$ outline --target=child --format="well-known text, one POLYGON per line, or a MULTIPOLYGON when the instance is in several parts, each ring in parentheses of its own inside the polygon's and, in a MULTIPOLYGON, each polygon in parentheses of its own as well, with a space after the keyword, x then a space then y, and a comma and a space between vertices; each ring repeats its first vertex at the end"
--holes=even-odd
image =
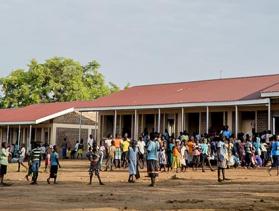
POLYGON ((128 152, 128 156, 127 154, 128 160, 129 177, 128 181, 129 183, 133 183, 135 182, 134 177, 137 173, 137 163, 138 153, 137 142, 134 140, 133 140, 130 147, 129 146, 128 152))
POLYGON ((83 141, 83 140, 82 138, 78 146, 77 155, 77 160, 80 156, 80 159, 82 159, 84 146, 83 141))
POLYGON ((50 156, 51 150, 49 147, 46 152, 45 161, 45 172, 47 172, 47 169, 50 164, 50 156))
POLYGON ((33 175, 32 174, 32 163, 31 156, 29 156, 28 163, 28 171, 25 177, 28 182, 29 180, 29 176, 33 175))
POLYGON ((185 172, 187 168, 187 164, 188 160, 187 162, 188 154, 187 156, 188 152, 187 154, 188 149, 187 148, 187 143, 185 139, 183 142, 183 145, 181 149, 181 171, 184 171, 185 172))
POLYGON ((111 146, 108 147, 108 158, 106 162, 106 169, 104 170, 108 171, 109 168, 111 172, 112 170, 112 168, 114 160, 115 152, 116 151, 115 144, 114 140, 111 141, 111 146))
POLYGON ((20 152, 18 163, 18 172, 20 172, 20 166, 23 166, 27 171, 27 167, 23 164, 25 163, 23 163, 26 155, 26 150, 24 144, 22 144, 21 147, 20 151, 19 154, 20 152))
POLYGON ((2 145, 2 147, 0 151, 0 177, 1 181, 0 184, 4 186, 4 185, 8 185, 5 183, 4 182, 4 176, 6 175, 7 171, 8 162, 9 152, 6 146, 6 142, 3 142, 2 145))
POLYGON ((115 140, 114 138, 115 148, 116 148, 115 151, 114 164, 116 168, 120 168, 120 160, 122 155, 121 154, 121 146, 122 140, 118 134, 117 133, 115 140))
POLYGON ((165 149, 164 142, 161 142, 160 147, 159 155, 159 159, 160 171, 161 171, 163 167, 165 173, 166 169, 167 161, 166 157, 166 153, 165 149))
POLYGON ((55 145, 53 146, 53 150, 50 156, 50 163, 51 165, 50 170, 50 174, 48 179, 47 180, 48 184, 50 184, 50 179, 53 178, 54 178, 54 184, 57 184, 56 180, 57 178, 58 167, 61 168, 60 164, 59 163, 57 149, 55 145))
POLYGON ((90 161, 90 165, 89 170, 90 180, 89 185, 93 184, 92 183, 93 174, 94 172, 97 177, 100 185, 104 185, 104 183, 102 183, 99 173, 100 171, 100 153, 97 149, 97 144, 95 143, 93 143, 93 148, 92 150, 90 146, 88 153, 86 154, 89 161, 90 161))
POLYGON ((193 170, 197 170, 198 166, 199 166, 200 158, 200 150, 198 144, 195 144, 194 147, 193 154, 192 152, 193 158, 193 167, 192 165, 193 170))
POLYGON ((173 148, 173 166, 172 164, 174 171, 175 169, 177 174, 178 172, 178 170, 181 166, 180 159, 181 161, 181 155, 179 151, 179 140, 176 140, 175 146, 173 148))
POLYGON ((66 159, 70 159, 71 157, 71 149, 72 148, 68 147, 66 155, 66 159))

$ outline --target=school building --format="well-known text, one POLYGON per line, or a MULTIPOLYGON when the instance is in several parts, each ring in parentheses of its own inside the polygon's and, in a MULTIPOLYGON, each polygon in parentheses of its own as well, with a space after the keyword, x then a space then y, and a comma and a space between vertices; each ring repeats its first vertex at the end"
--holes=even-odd
POLYGON ((240 132, 249 133, 270 130, 274 133, 279 133, 279 74, 271 75, 209 80, 175 83, 135 86, 92 101, 81 101, 58 103, 37 104, 15 109, 0 109, 0 140, 10 143, 24 143, 29 147, 34 140, 39 142, 60 145, 66 136, 71 145, 82 138, 86 142, 91 133, 99 142, 110 134, 114 135, 128 133, 131 138, 137 139, 144 130, 162 132, 167 129, 170 134, 174 133, 177 137, 180 132, 185 130, 191 133, 207 133, 221 130, 223 125, 228 125, 235 135, 240 132))
POLYGON ((73 147, 76 141, 82 138, 86 144, 89 134, 96 136, 97 125, 96 118, 96 113, 92 112, 88 112, 82 114, 76 110, 79 107, 83 107, 89 102, 80 102, 78 101, 74 102, 56 103, 36 104, 20 108, 8 109, 0 109, 0 142, 6 142, 9 144, 25 144, 29 149, 32 142, 39 142, 42 144, 46 143, 60 146, 66 136, 69 145, 73 147))
POLYGON ((210 80, 197 81, 177 83, 159 84, 136 86, 117 92, 105 97, 100 98, 90 103, 87 107, 79 108, 78 111, 83 113, 88 112, 98 112, 98 126, 97 138, 100 140, 110 134, 123 134, 127 132, 130 137, 137 139, 139 135, 146 128, 149 132, 153 131, 162 132, 166 129, 171 133, 178 135, 180 131, 184 131, 202 133, 207 133, 220 130, 223 125, 228 125, 230 129, 236 134, 240 132, 249 133, 270 130, 274 133, 279 133, 279 74, 274 75, 270 75, 210 80))

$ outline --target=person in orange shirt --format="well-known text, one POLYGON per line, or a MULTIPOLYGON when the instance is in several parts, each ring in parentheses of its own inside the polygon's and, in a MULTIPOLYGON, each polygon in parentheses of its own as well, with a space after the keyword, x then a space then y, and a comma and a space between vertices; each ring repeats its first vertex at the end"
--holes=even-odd
POLYGON ((174 171, 175 169, 178 174, 178 169, 181 168, 181 164, 180 162, 181 156, 179 146, 179 140, 176 140, 175 145, 173 148, 173 164, 172 164, 174 171))
POLYGON ((120 168, 121 152, 121 145, 123 141, 122 140, 119 134, 117 134, 115 140, 114 138, 115 153, 114 162, 115 168, 120 168))
POLYGON ((192 135, 191 137, 187 144, 188 148, 188 161, 190 165, 192 165, 193 157, 193 152, 195 144, 194 142, 194 138, 192 135))

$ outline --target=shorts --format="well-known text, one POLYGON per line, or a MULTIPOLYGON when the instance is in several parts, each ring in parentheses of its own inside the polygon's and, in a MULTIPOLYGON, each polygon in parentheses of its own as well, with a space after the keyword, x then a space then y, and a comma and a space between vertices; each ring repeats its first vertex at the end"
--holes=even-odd
POLYGON ((93 166, 91 165, 88 171, 90 176, 92 176, 94 174, 97 176, 99 176, 99 171, 100 171, 98 167, 97 166, 93 166))
POLYGON ((56 178, 57 177, 58 167, 57 165, 52 165, 50 169, 50 178, 56 178))
POLYGON ((147 160, 147 172, 149 177, 154 177, 158 176, 158 168, 157 161, 155 160, 147 160))
POLYGON ((279 165, 279 156, 277 155, 273 155, 272 158, 273 162, 272 163, 272 167, 278 167, 279 165))
POLYGON ((7 172, 7 165, 0 165, 0 175, 5 175, 7 172))
POLYGON ((18 161, 19 163, 23 163, 25 158, 26 157, 20 157, 18 161))
POLYGON ((116 148, 115 153, 115 158, 116 160, 120 160, 121 158, 121 149, 120 148, 116 148))

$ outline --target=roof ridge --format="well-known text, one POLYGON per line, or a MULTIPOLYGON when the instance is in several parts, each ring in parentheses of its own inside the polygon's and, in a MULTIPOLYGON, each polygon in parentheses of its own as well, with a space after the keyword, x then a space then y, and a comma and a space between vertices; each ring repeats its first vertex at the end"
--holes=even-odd
POLYGON ((266 77, 279 76, 279 74, 267 74, 265 75, 246 76, 230 77, 226 78, 212 79, 196 80, 194 80, 178 82, 171 82, 151 84, 139 85, 132 86, 129 88, 137 87, 150 86, 165 85, 169 85, 182 84, 203 82, 214 81, 219 81, 228 80, 239 79, 256 78, 266 77))

